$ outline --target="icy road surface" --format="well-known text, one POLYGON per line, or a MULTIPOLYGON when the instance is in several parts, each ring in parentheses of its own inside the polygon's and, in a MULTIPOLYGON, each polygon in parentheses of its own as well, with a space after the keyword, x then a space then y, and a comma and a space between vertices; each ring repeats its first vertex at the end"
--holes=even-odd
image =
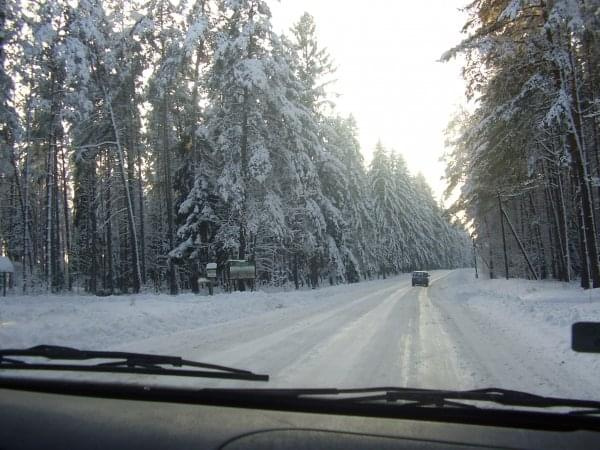
MULTIPOLYGON (((190 294, 171 296, 151 293, 106 297, 73 294, 44 296, 9 296, 0 300, 0 348, 22 348, 40 344, 65 345, 84 349, 121 350, 178 355, 195 360, 247 369, 271 375, 270 383, 200 379, 127 376, 125 381, 139 383, 172 383, 200 387, 352 387, 397 386, 458 389, 497 387, 523 390, 546 395, 600 399, 600 355, 575 353, 570 350, 570 325, 577 321, 600 321, 600 289, 584 291, 574 284, 520 280, 475 280, 471 269, 452 271, 433 271, 430 288, 411 287, 409 273, 387 279, 310 290, 221 294, 213 297, 190 294)), ((60 373, 61 377, 114 379, 116 375, 60 373)))
POLYGON ((599 398, 598 360, 600 356, 576 354, 569 350, 570 324, 541 323, 542 330, 533 322, 519 321, 517 309, 502 310, 499 306, 490 313, 486 307, 501 303, 498 298, 484 296, 481 302, 468 303, 459 290, 463 285, 468 286, 472 278, 472 271, 434 271, 429 288, 412 287, 408 276, 371 284, 369 289, 357 288, 332 301, 296 308, 281 308, 243 319, 160 337, 142 340, 122 347, 130 350, 181 355, 191 359, 242 368, 271 375, 270 383, 206 380, 172 380, 178 384, 227 387, 235 386, 268 387, 341 387, 400 386, 431 388, 468 389, 493 386, 530 391, 540 394, 592 398, 599 398), (551 325, 546 331, 543 325, 551 325))

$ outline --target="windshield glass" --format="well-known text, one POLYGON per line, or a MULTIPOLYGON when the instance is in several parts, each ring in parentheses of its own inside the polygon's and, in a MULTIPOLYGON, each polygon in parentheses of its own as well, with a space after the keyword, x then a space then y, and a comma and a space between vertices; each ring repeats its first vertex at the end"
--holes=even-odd
MULTIPOLYGON (((503 0, 399 2, 220 0, 127 1, 7 0, 0 30, 0 348, 21 349, 44 344, 84 349, 168 355, 270 375, 269 381, 164 377, 153 373, 19 372, 19 375, 208 387, 348 388, 386 386, 453 389, 505 388, 545 395, 598 400, 600 356, 571 350, 571 327, 574 322, 600 321, 600 22, 599 2, 503 0)), ((7 364, 0 364, 0 377, 17 376, 7 364)))

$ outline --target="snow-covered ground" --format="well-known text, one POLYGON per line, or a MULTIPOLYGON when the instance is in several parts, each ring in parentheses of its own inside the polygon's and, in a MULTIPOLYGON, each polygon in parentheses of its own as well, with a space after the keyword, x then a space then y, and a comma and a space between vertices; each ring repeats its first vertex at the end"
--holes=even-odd
POLYGON ((514 279, 474 280, 466 271, 458 271, 455 276, 439 283, 432 295, 437 306, 447 317, 446 326, 452 335, 461 355, 460 363, 466 376, 470 376, 472 385, 490 385, 527 390, 542 394, 574 396, 598 399, 600 395, 600 380, 597 375, 600 370, 600 355, 576 353, 571 350, 571 324, 580 321, 600 321, 600 290, 582 290, 577 283, 569 284, 551 281, 540 282, 514 279))
MULTIPOLYGON (((600 398, 600 355, 573 353, 570 348, 571 323, 583 320, 600 321, 600 290, 584 291, 572 284, 518 280, 475 280, 471 270, 433 272, 430 288, 411 287, 408 275, 356 284, 301 291, 221 294, 213 297, 190 295, 173 296, 144 294, 135 296, 105 297, 68 296, 8 297, 0 300, 0 347, 24 347, 44 343, 96 349, 115 349, 174 354, 197 360, 240 367, 272 375, 268 387, 348 387, 386 385, 463 389, 495 386, 570 397, 600 398)), ((202 386, 237 385, 242 383, 201 380, 202 386)), ((183 379, 176 382, 198 385, 198 380, 183 379)))
POLYGON ((312 306, 332 306, 350 297, 370 292, 375 287, 392 286, 400 280, 408 280, 407 275, 384 280, 378 280, 352 285, 341 285, 312 290, 291 290, 275 292, 237 292, 226 294, 206 295, 184 294, 173 296, 162 294, 146 294, 100 297, 87 295, 48 295, 0 297, 0 346, 17 348, 42 344, 64 345, 93 349, 110 349, 117 345, 152 337, 167 336, 180 331, 195 329, 263 314, 270 311, 288 308, 306 308, 312 306))

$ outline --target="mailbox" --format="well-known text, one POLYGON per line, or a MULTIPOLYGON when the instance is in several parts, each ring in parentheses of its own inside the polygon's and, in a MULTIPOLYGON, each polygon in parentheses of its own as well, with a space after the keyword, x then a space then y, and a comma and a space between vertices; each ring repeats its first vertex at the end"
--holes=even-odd
POLYGON ((217 264, 215 263, 207 263, 206 268, 206 274, 208 278, 216 278, 217 276, 217 264))
POLYGON ((256 274, 255 269, 255 263, 251 261, 243 260, 228 260, 229 276, 229 280, 243 280, 254 279, 256 274))

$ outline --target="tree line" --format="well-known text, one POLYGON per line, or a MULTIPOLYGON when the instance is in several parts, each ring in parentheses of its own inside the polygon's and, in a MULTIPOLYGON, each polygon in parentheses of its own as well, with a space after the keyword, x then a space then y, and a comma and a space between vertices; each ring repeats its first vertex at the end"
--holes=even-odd
POLYGON ((460 185, 460 196, 454 207, 455 211, 462 210, 471 222, 479 253, 491 276, 516 276, 534 278, 551 278, 567 281, 579 278, 583 288, 600 287, 598 228, 600 217, 600 18, 600 2, 596 0, 476 0, 467 7, 469 18, 463 30, 470 36, 443 57, 447 59, 459 54, 464 57, 464 77, 467 82, 467 93, 476 106, 472 112, 460 111, 448 127, 449 150, 447 154, 449 193, 460 185))
POLYGON ((378 143, 371 166, 365 168, 354 119, 337 113, 329 87, 335 70, 329 53, 317 43, 314 19, 305 13, 286 36, 273 33, 268 3, 260 0, 196 0, 192 2, 91 0, 20 1, 0 0, 0 251, 16 262, 18 286, 23 292, 71 290, 74 286, 98 294, 133 292, 152 287, 175 294, 181 290, 194 290, 207 262, 223 263, 229 259, 248 259, 256 262, 258 282, 317 286, 321 283, 352 282, 418 268, 458 267, 469 263, 468 239, 461 225, 453 222, 437 204, 423 176, 411 176, 401 156, 378 143))

